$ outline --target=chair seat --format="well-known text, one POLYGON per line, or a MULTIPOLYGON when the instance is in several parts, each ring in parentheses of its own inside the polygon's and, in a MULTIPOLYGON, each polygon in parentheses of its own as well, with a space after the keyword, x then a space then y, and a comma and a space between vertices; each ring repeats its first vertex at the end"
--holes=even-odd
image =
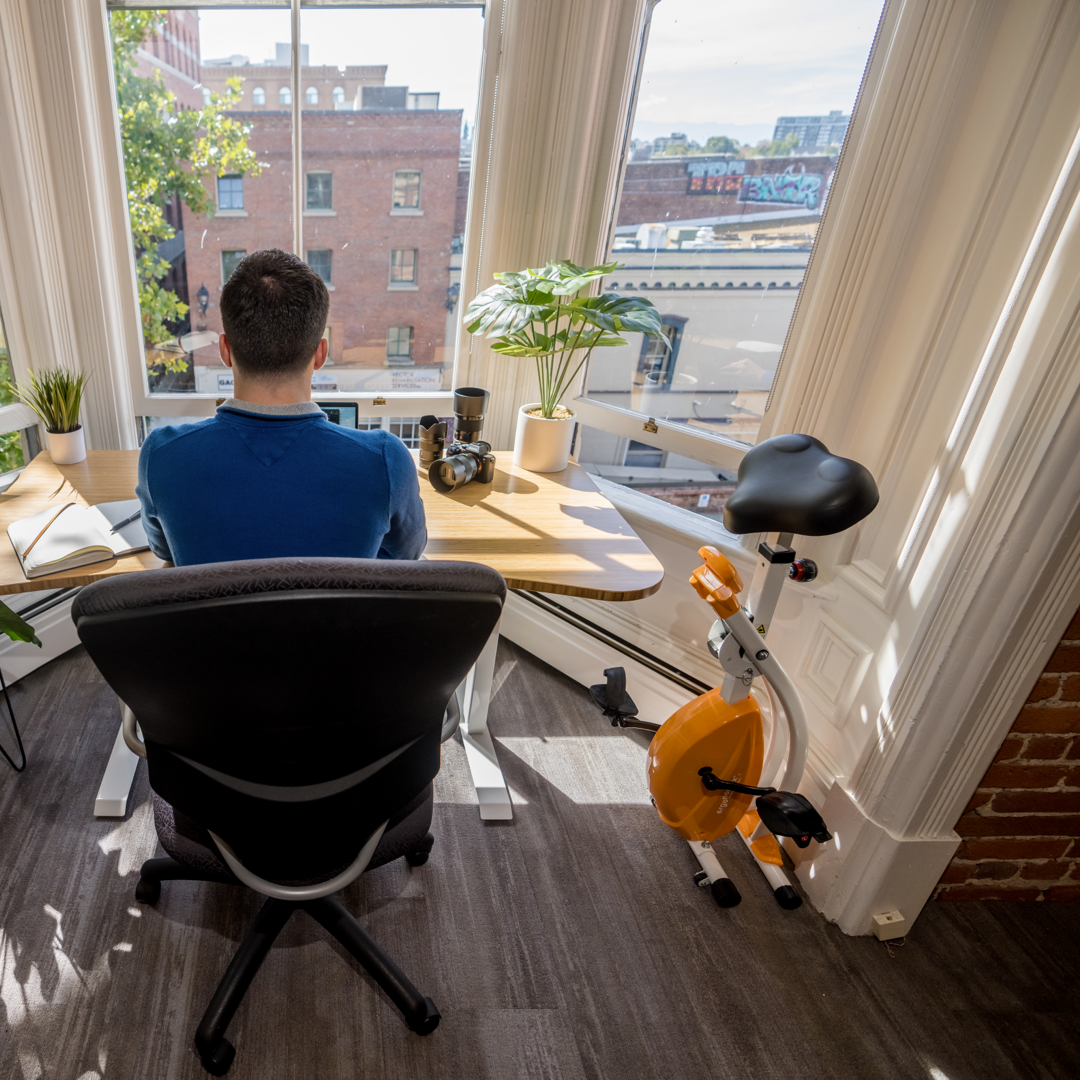
MULTIPOLYGON (((240 884, 222 859, 207 829, 190 817, 177 809, 156 793, 152 792, 155 827, 162 846, 169 855, 182 865, 231 883, 240 884)), ((404 856, 415 850, 430 828, 433 809, 433 787, 429 785, 399 811, 390 821, 368 865, 369 870, 404 856)), ((282 880, 275 883, 292 887, 301 887, 320 883, 334 877, 346 868, 347 863, 315 878, 299 880, 282 880)))
POLYGON ((736 490, 724 507, 724 525, 732 533, 795 533, 807 536, 831 535, 849 528, 868 515, 878 505, 879 493, 873 477, 865 467, 852 460, 832 455, 819 440, 804 434, 789 434, 766 440, 748 452, 740 465, 736 490))

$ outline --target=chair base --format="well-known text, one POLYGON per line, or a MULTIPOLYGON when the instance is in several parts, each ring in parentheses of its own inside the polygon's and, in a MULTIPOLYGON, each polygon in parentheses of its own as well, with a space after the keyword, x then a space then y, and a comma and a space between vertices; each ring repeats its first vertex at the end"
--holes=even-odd
MULTIPOLYGON (((268 898, 239 946, 198 1027, 194 1040, 202 1065, 210 1075, 225 1076, 235 1056, 235 1049, 224 1034, 269 950, 294 911, 301 908, 334 936, 374 979, 400 1011, 410 1029, 421 1036, 433 1033, 442 1017, 431 999, 422 995, 393 961, 334 896, 301 902, 268 898)), ((136 900, 153 905, 159 899, 162 880, 206 880, 232 884, 239 883, 185 866, 168 857, 145 861, 136 890, 136 900)), ((426 862, 427 851, 417 851, 426 862)))

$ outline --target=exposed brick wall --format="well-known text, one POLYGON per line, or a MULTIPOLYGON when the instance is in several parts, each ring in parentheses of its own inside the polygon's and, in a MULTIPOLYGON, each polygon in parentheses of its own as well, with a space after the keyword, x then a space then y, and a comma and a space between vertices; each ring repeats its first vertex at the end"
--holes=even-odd
POLYGON ((1012 727, 955 828, 963 839, 959 850, 942 877, 936 895, 936 899, 1080 900, 1080 616, 1078 612, 1036 683, 1012 727))

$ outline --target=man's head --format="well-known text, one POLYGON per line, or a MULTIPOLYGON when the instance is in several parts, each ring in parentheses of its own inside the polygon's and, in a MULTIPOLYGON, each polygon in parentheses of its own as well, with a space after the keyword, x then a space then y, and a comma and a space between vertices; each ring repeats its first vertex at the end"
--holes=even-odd
POLYGON ((221 317, 233 360, 244 375, 260 381, 276 382, 301 373, 315 354, 325 329, 329 306, 329 294, 320 276, 295 255, 276 249, 255 251, 241 260, 221 292, 221 317))

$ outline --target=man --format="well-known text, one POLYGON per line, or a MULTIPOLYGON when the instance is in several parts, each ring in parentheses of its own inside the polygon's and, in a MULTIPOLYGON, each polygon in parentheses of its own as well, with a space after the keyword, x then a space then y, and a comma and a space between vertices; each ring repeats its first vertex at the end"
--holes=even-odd
POLYGON ((142 504, 142 519, 152 552, 178 565, 281 556, 331 556, 418 559, 427 540, 415 464, 402 442, 388 432, 351 430, 334 425, 311 399, 311 375, 326 363, 328 344, 323 336, 330 295, 320 277, 297 257, 279 250, 263 250, 243 258, 222 290, 220 356, 234 372, 234 396, 222 404, 213 419, 152 431, 140 452, 138 494, 142 504))

